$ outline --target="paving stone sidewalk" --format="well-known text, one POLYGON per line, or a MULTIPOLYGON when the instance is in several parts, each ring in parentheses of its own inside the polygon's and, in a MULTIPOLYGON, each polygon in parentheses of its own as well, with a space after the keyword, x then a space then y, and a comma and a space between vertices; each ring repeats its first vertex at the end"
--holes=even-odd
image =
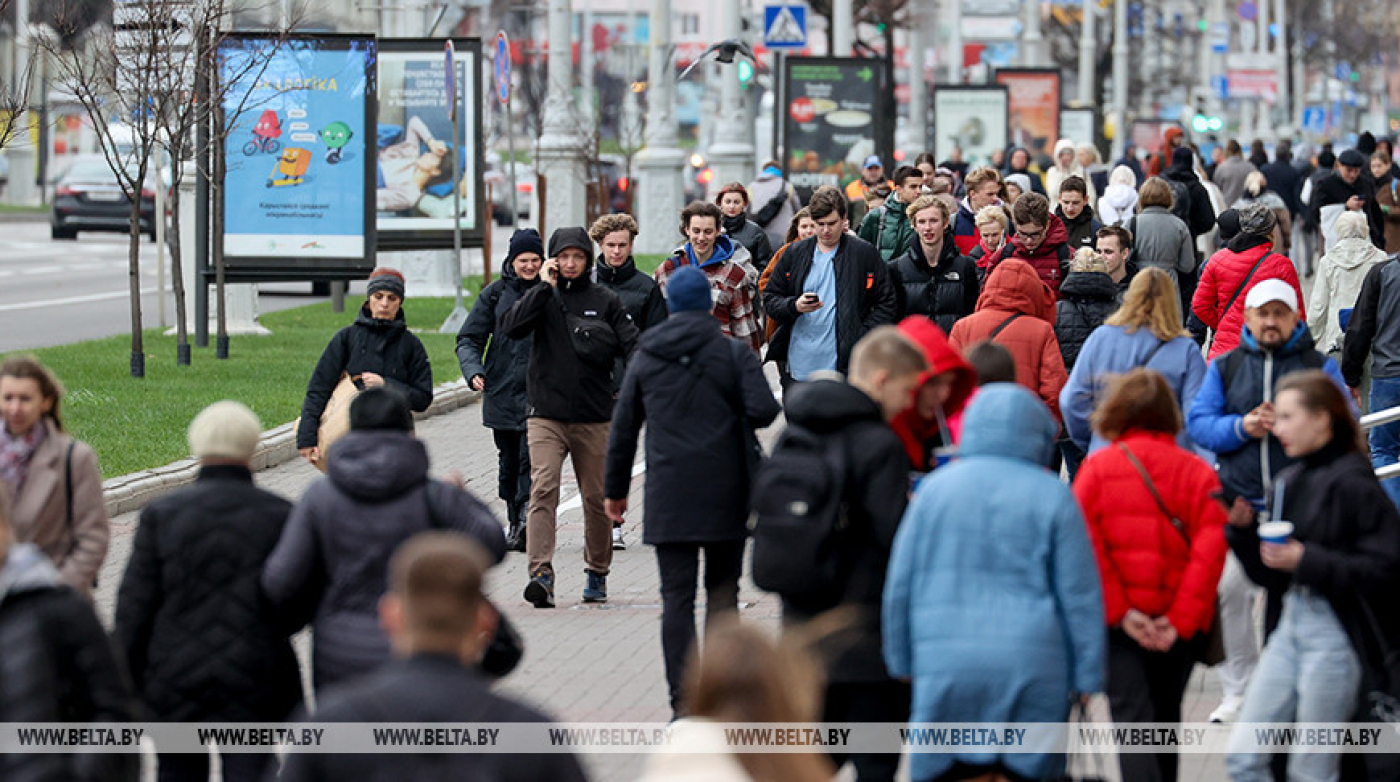
MULTIPOLYGON (((630 548, 614 553, 607 605, 584 605, 579 596, 584 583, 582 551, 583 526, 570 466, 566 463, 556 558, 558 608, 536 611, 520 597, 527 578, 524 554, 512 553, 489 574, 489 596, 517 624, 527 642, 523 664, 503 682, 503 689, 540 706, 562 721, 595 721, 664 722, 670 718, 661 654, 659 581, 652 548, 641 546, 642 472, 633 477, 628 523, 623 530, 630 548)), ((504 504, 495 498, 496 455, 489 432, 481 426, 480 405, 472 405, 418 423, 418 435, 427 442, 435 476, 459 472, 469 488, 504 518, 504 504)), ((113 518, 113 542, 100 579, 97 602, 104 621, 110 623, 115 598, 137 523, 136 512, 113 518)), ((321 474, 300 459, 257 473, 256 481, 261 487, 294 500, 321 474)), ((645 757, 638 755, 597 754, 583 758, 592 780, 630 780, 639 776, 645 757)), ((741 585, 741 612, 744 620, 777 630, 780 609, 776 599, 756 589, 746 576, 741 585)), ((1198 668, 1184 703, 1186 721, 1203 721, 1219 699, 1218 678, 1198 668)), ((1219 758, 1187 755, 1182 758, 1181 780, 1225 780, 1219 758)), ((306 642, 298 644, 305 666, 306 642)), ((780 428, 777 424, 766 433, 768 440, 780 428)), ((703 607, 703 590, 697 601, 703 607)))

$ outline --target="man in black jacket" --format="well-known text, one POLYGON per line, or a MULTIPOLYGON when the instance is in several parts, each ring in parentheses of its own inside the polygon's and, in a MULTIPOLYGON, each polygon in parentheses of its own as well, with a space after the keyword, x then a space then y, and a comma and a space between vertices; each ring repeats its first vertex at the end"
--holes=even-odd
MULTIPOLYGON (((1378 412, 1400 405, 1400 262, 1392 258, 1369 269, 1359 293, 1352 316, 1345 333, 1341 371, 1354 399, 1359 403, 1367 359, 1371 360, 1370 410, 1378 412)), ((1388 423, 1371 428, 1369 436, 1372 464, 1378 468, 1400 462, 1400 423, 1388 423)), ((1400 479, 1391 479, 1382 483, 1390 497, 1400 506, 1400 479)))
POLYGON ((745 343, 724 336, 713 314, 708 278, 694 266, 686 266, 671 276, 666 293, 672 317, 642 337, 625 378, 614 415, 608 451, 605 497, 608 514, 618 524, 627 510, 636 446, 642 424, 647 424, 647 471, 643 543, 655 546, 663 601, 662 643, 672 710, 680 717, 684 660, 695 640, 694 608, 700 551, 705 550, 706 628, 726 612, 737 612, 738 583, 743 558, 751 476, 747 471, 748 432, 769 425, 780 412, 758 360, 745 343), (695 469, 703 465, 703 477, 695 469))
MULTIPOLYGON (((191 450, 201 463, 196 482, 143 508, 117 602, 114 638, 120 644, 150 718, 164 722, 281 722, 302 700, 301 676, 289 638, 297 627, 265 599, 259 581, 263 566, 278 541, 293 506, 287 500, 254 486, 250 464, 262 430, 257 417, 241 403, 223 400, 203 410, 190 424, 188 435, 191 450)), ((203 780, 209 777, 209 756, 204 753, 163 753, 158 757, 161 780, 203 780)), ((273 754, 222 752, 223 778, 232 782, 260 780, 273 754)))
POLYGON ((1318 180, 1309 200, 1310 223, 1318 226, 1324 239, 1321 251, 1325 254, 1336 241, 1334 225, 1342 211, 1360 211, 1367 216, 1372 243, 1379 247, 1384 247, 1384 220, 1375 197, 1374 182, 1370 176, 1367 158, 1355 149, 1348 149, 1338 157, 1336 170, 1318 180))
POLYGON ((764 312, 779 325, 770 344, 767 360, 778 361, 784 388, 820 370, 846 371, 854 344, 877 326, 894 323, 898 301, 888 268, 872 245, 844 231, 846 203, 839 193, 815 192, 808 207, 817 228, 814 236, 791 245, 778 261, 763 295, 764 312))
MULTIPOLYGON (((319 696, 315 722, 499 724, 503 731, 551 722, 545 714, 512 699, 496 694, 474 668, 482 650, 481 639, 492 633, 495 613, 483 607, 481 584, 489 561, 479 546, 458 533, 425 531, 401 544, 389 563, 389 591, 378 605, 379 621, 393 641, 394 659, 375 673, 319 696)), ((329 782, 333 780, 405 779, 497 780, 501 782, 582 782, 585 778, 575 755, 545 752, 524 754, 453 752, 338 754, 291 753, 278 778, 286 782, 329 782)))
POLYGON ((1292 164, 1291 141, 1284 139, 1277 142, 1274 162, 1264 165, 1260 170, 1265 175, 1268 189, 1279 195, 1288 207, 1292 219, 1296 221, 1301 208, 1300 197, 1303 179, 1301 174, 1292 164))
POLYGON ((583 595, 584 602, 604 602, 607 598, 606 578, 612 559, 611 525, 604 510, 603 488, 606 448, 614 398, 613 372, 617 359, 631 356, 639 331, 617 295, 605 286, 593 284, 590 278, 593 244, 583 227, 558 228, 550 238, 548 256, 541 273, 547 285, 535 287, 502 317, 500 328, 510 339, 532 339, 527 385, 530 408, 528 431, 532 483, 526 535, 530 577, 524 598, 538 608, 554 607, 554 569, 552 565, 563 459, 571 456, 584 509, 586 582, 583 595))

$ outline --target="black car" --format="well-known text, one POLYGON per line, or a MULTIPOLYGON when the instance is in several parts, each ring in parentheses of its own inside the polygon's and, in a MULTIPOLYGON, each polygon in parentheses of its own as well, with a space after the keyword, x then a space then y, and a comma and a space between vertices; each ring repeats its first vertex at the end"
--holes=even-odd
MULTIPOLYGON (((51 215, 51 235, 53 239, 75 239, 79 231, 104 231, 125 233, 129 231, 131 202, 117 176, 102 156, 78 158, 56 184, 51 215)), ((155 178, 148 175, 140 195, 140 231, 155 239, 155 178)))

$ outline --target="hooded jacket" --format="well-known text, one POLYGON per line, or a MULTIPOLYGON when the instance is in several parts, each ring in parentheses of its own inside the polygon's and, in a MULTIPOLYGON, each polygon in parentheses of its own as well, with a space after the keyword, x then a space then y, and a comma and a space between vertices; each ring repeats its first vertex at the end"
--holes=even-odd
POLYGON ((1295 461, 1287 455, 1276 437, 1252 438, 1244 431, 1242 418, 1261 403, 1274 400, 1274 390, 1281 379, 1292 371, 1321 368, 1345 392, 1345 384, 1334 360, 1318 354, 1306 326, 1300 322, 1288 340, 1275 351, 1267 351, 1261 347, 1246 327, 1243 333, 1239 351, 1238 366, 1228 388, 1221 369, 1230 359, 1229 353, 1210 363, 1200 389, 1188 410, 1187 424, 1190 435, 1196 443, 1216 454, 1221 482, 1229 498, 1239 496, 1260 504, 1266 499, 1265 487, 1280 471, 1295 461))
POLYGON ((1056 304, 1055 335, 1067 370, 1072 370, 1082 347, 1092 332, 1118 309, 1118 289, 1106 272, 1072 272, 1067 276, 1061 289, 1061 295, 1056 304))
POLYGON ((897 191, 887 197, 882 205, 868 212, 862 220, 857 231, 858 236, 876 247, 882 259, 887 263, 903 254, 909 249, 911 242, 917 242, 915 231, 907 211, 908 205, 901 201, 897 191))
POLYGON ((980 284, 974 262, 959 254, 951 235, 945 235, 936 266, 931 267, 924 255, 922 244, 916 235, 911 247, 891 264, 890 271, 898 302, 897 310, 900 316, 923 315, 932 318, 946 333, 961 318, 974 313, 980 291, 980 284))
POLYGON ((591 281, 591 269, 586 269, 577 279, 560 278, 556 286, 535 285, 499 318, 497 329, 511 339, 530 340, 531 347, 527 377, 528 415, 568 423, 601 423, 611 420, 615 362, 631 355, 639 332, 616 293, 591 281))
POLYGON ((1053 156, 1055 163, 1046 173, 1045 195, 1051 204, 1058 204, 1058 197, 1062 183, 1071 176, 1078 176, 1084 180, 1088 191, 1087 196, 1087 202, 1091 205, 1095 202, 1097 195, 1095 186, 1086 170, 1078 161, 1076 144, 1068 139, 1060 139, 1054 146, 1053 156), (1061 167, 1058 162, 1061 152, 1067 150, 1074 156, 1068 169, 1061 167))
POLYGON ((1065 217, 1061 207, 1057 206, 1054 211, 1055 216, 1059 217, 1065 226, 1067 235, 1066 242, 1072 255, 1075 250, 1086 247, 1091 249, 1095 247, 1098 229, 1102 228, 1102 224, 1096 217, 1092 206, 1086 205, 1079 215, 1073 219, 1065 217))
POLYGON ((773 247, 765 230, 742 213, 735 219, 724 218, 721 223, 726 235, 735 243, 744 247, 750 256, 751 268, 756 271, 764 269, 772 255, 773 247))
POLYGON ((678 268, 688 265, 697 265, 710 281, 714 300, 713 313, 726 335, 745 341, 756 354, 761 348, 766 334, 759 328, 757 312, 758 303, 754 298, 757 292, 758 272, 753 265, 748 251, 743 245, 734 243, 728 236, 720 235, 716 239, 711 255, 703 264, 699 263, 689 242, 679 248, 657 268, 654 277, 663 295, 670 276, 678 268))
POLYGON ((278 722, 287 719, 302 697, 301 675, 289 638, 297 627, 266 600, 259 585, 263 566, 279 539, 292 507, 290 502, 254 486, 251 471, 238 465, 205 465, 193 484, 144 507, 117 600, 114 639, 119 643, 150 717, 160 721, 278 722))
POLYGON ((1214 254, 1204 268, 1192 300, 1192 310, 1205 325, 1216 331, 1207 359, 1212 360, 1238 346, 1244 323, 1245 303, 1250 290, 1261 281, 1268 279, 1282 279, 1295 289, 1300 308, 1299 317, 1306 322, 1306 312, 1302 311, 1304 298, 1295 268, 1287 257, 1273 252, 1271 245, 1266 243, 1238 252, 1227 247, 1214 254), (1262 262, 1250 277, 1249 272, 1262 257, 1262 262), (1223 311, 1234 297, 1228 313, 1223 311))
MULTIPOLYGON (((136 705, 127 677, 90 603, 66 585, 46 555, 33 544, 13 543, 0 564, 0 694, 0 721, 7 723, 121 723, 137 720, 136 705)), ((0 753, 0 778, 10 782, 108 782, 112 780, 137 780, 139 772, 139 756, 130 754, 65 753, 61 754, 0 753)))
POLYGON ((1054 296, 1058 294, 1059 287, 1067 272, 1071 252, 1067 243, 1068 235, 1065 224, 1053 213, 1048 216, 1045 236, 1034 251, 1026 250, 1024 239, 1019 235, 1010 236, 996 257, 988 262, 994 267, 1006 259, 1016 259, 1029 263, 1054 296))
POLYGON ((1347 238, 1339 240, 1319 262, 1308 305, 1313 317, 1309 327, 1318 349, 1331 356, 1341 352, 1345 335, 1341 328, 1340 319, 1341 309, 1355 309, 1363 285, 1371 269, 1387 261, 1387 255, 1371 243, 1368 238, 1347 238))
POLYGON ((753 200, 750 205, 750 219, 768 234, 770 248, 779 248, 785 244, 786 233, 796 212, 803 206, 792 185, 782 178, 781 173, 774 169, 764 169, 748 187, 753 200), (758 219, 765 209, 781 197, 779 208, 765 224, 758 219))
POLYGON ((1216 497, 1221 487, 1213 469, 1195 454, 1178 446, 1169 434, 1131 430, 1109 447, 1090 455, 1081 466, 1072 486, 1095 548, 1105 603, 1105 621, 1110 628, 1119 625, 1130 608, 1152 617, 1166 616, 1182 639, 1189 639, 1209 629, 1215 612, 1216 592, 1227 549, 1224 533, 1226 513, 1216 497), (1163 513, 1139 471, 1119 447, 1126 447, 1146 471, 1164 506, 1185 528, 1180 532, 1163 513))
MULTIPOLYGON (((1044 468, 1054 448, 1057 424, 1031 393, 1010 383, 983 386, 968 409, 958 457, 920 482, 894 542, 883 599, 884 658, 891 676, 913 678, 912 722, 1061 722, 1070 715, 1070 694, 1103 691, 1106 663, 1103 599, 1093 553, 1083 519, 1069 487, 1044 468)), ((997 757, 979 749, 974 755, 913 753, 910 760, 912 779, 934 779, 958 761, 980 764, 996 762, 1025 779, 1054 779, 1063 763, 1063 755, 1010 753, 997 757)))
POLYGON ((1389 379, 1400 376, 1400 303, 1400 264, 1392 259, 1385 263, 1374 265, 1366 275, 1357 298, 1344 343, 1342 367, 1347 384, 1352 387, 1361 387, 1367 360, 1371 360, 1372 377, 1389 379))
POLYGON ((486 506, 465 490, 428 478, 429 459, 425 445, 410 433, 386 430, 353 430, 330 449, 326 477, 313 483, 296 505, 277 544, 263 568, 261 582, 268 599, 286 612, 313 610, 313 678, 317 688, 370 671, 390 657, 389 641, 379 623, 377 602, 388 589, 388 561, 399 544, 421 531, 447 529, 465 534, 481 545, 495 563, 504 558, 505 546, 503 530, 486 506))
POLYGON ((1128 185, 1110 182, 1103 195, 1098 202, 1097 211, 1100 219, 1104 225, 1123 225, 1135 212, 1138 199, 1137 187, 1128 185))
MULTIPOLYGON (((960 414, 977 388, 977 372, 948 341, 943 331, 927 317, 911 316, 900 321, 899 329, 921 347, 929 366, 921 375, 914 394, 916 402, 921 388, 935 377, 946 372, 952 372, 954 377, 951 393, 943 407, 944 422, 960 414)), ((895 417, 891 425, 903 443, 914 472, 928 472, 933 464, 933 451, 939 447, 952 446, 953 442, 944 442, 943 433, 938 421, 925 421, 918 413, 917 404, 913 404, 895 417)))
POLYGON ((371 371, 382 376, 386 384, 404 395, 415 413, 425 411, 433 400, 432 372, 426 350, 417 336, 408 331, 402 306, 392 321, 374 319, 366 302, 353 323, 337 332, 322 354, 309 381, 297 432, 297 448, 315 447, 318 443, 320 420, 331 395, 344 373, 352 376, 371 371))
POLYGON ((647 464, 643 540, 647 545, 741 541, 747 536, 748 500, 752 476, 746 474, 744 426, 758 429, 771 424, 780 411, 756 358, 744 343, 725 337, 709 312, 680 312, 642 336, 623 382, 609 433, 604 497, 624 500, 629 494, 637 445, 643 423, 647 428, 645 451, 647 464), (703 467, 703 477, 697 479, 696 468, 703 467))
MULTIPOLYGON (((785 398, 785 415, 790 422, 827 437, 840 438, 847 455, 847 482, 848 528, 841 542, 847 553, 842 605, 855 612, 853 626, 823 648, 829 682, 888 682, 881 653, 880 602, 891 548, 907 502, 909 463, 902 442, 886 422, 877 403, 860 390, 841 381, 819 380, 792 385, 785 398)), ((784 616, 801 621, 834 606, 800 607, 784 601, 784 616)))
MULTIPOLYGON (((1176 182, 1185 186, 1191 202, 1189 216, 1185 221, 1193 239, 1210 232, 1215 225, 1215 211, 1212 205, 1209 193, 1201 181, 1194 168, 1194 154, 1190 148, 1180 147, 1173 151, 1171 165, 1161 174, 1164 179, 1176 182)), ((1232 204, 1233 198, 1224 202, 1232 204)))
POLYGON ((463 377, 469 381, 477 375, 483 376, 485 381, 482 403, 482 422, 487 428, 511 431, 525 431, 528 405, 526 377, 531 346, 530 340, 510 338, 501 331, 500 324, 504 316, 528 290, 543 283, 538 277, 531 281, 522 280, 514 273, 513 264, 508 263, 503 266, 500 279, 493 282, 480 292, 457 336, 456 353, 463 377))
POLYGON ((1067 375, 1053 327, 1054 311, 1053 299, 1044 284, 1029 265, 1015 260, 1003 262, 993 269, 979 300, 977 312, 957 322, 950 335, 950 343, 961 351, 981 340, 990 338, 993 331, 1006 324, 994 340, 1008 349, 1015 359, 1018 382, 1038 395, 1058 419, 1058 397, 1067 375))
MULTIPOLYGON (((896 319, 897 297, 887 264, 883 263, 872 245, 850 234, 843 234, 833 260, 836 280, 837 298, 836 304, 837 372, 846 372, 851 350, 858 341, 877 326, 893 323, 896 319)), ((818 239, 814 236, 790 245, 779 260, 763 294, 764 310, 778 325, 765 359, 786 363, 793 325, 797 319, 796 301, 803 294, 805 281, 811 270, 818 239)))
POLYGON ((965 196, 959 203, 959 208, 953 219, 953 239, 959 253, 966 255, 971 252, 980 243, 980 235, 975 224, 975 213, 971 208, 969 199, 965 196))

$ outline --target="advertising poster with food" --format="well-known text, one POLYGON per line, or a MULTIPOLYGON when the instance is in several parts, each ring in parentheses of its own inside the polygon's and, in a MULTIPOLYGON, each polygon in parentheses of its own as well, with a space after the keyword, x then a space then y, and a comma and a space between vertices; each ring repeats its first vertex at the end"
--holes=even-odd
POLYGON ((1029 149, 1034 158, 1051 158, 1058 137, 1061 96, 1060 72, 1054 69, 1012 68, 996 70, 995 82, 1007 87, 1009 102, 1009 144, 1029 149))
POLYGON ((874 153, 882 119, 878 115, 879 65, 867 59, 851 58, 793 58, 785 59, 786 80, 785 105, 780 108, 785 126, 784 164, 787 177, 805 201, 817 187, 824 185, 843 187, 860 176, 860 166, 865 158, 874 153))
POLYGON ((935 156, 937 160, 947 160, 955 146, 963 151, 963 160, 973 166, 989 165, 993 151, 1007 147, 1008 92, 1006 87, 998 86, 976 87, 940 84, 935 86, 933 93, 935 156))
POLYGON ((373 171, 372 121, 375 98, 375 39, 361 36, 304 37, 281 42, 241 35, 224 41, 219 52, 219 76, 227 88, 221 110, 227 133, 224 146, 224 250, 228 263, 252 259, 328 259, 361 260, 373 258, 373 228, 368 207, 373 171))
POLYGON ((479 232, 480 139, 478 106, 482 105, 479 39, 454 41, 455 88, 460 116, 459 133, 455 139, 450 117, 443 41, 439 40, 381 40, 378 60, 379 100, 375 146, 375 206, 379 248, 452 248, 453 206, 453 162, 456 157, 460 171, 460 222, 463 233, 479 232))

